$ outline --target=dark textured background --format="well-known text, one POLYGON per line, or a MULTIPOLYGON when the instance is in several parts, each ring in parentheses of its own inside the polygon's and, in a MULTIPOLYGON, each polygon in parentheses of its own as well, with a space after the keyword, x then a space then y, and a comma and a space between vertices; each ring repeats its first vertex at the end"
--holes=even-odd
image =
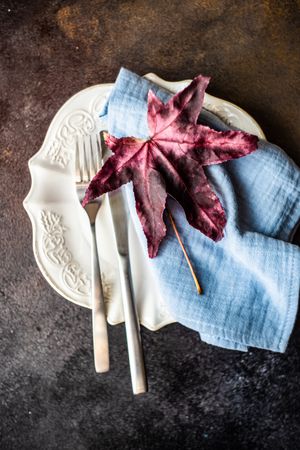
POLYGON ((156 1, 138 0, 115 1, 1 0, 0 5, 0 150, 1 246, 0 293, 0 449, 76 449, 297 449, 300 444, 300 332, 295 330, 285 355, 259 350, 242 353, 219 349, 200 342, 197 334, 179 325, 169 326, 155 333, 143 330, 150 391, 147 395, 132 398, 123 325, 110 328, 112 362, 109 374, 97 376, 93 370, 90 312, 65 301, 50 288, 36 266, 31 247, 31 225, 22 207, 22 201, 31 186, 26 162, 40 147, 49 124, 57 110, 71 95, 90 85, 105 82, 113 82, 121 65, 143 74, 152 71, 169 80, 189 78, 201 73, 213 76, 208 92, 236 103, 252 114, 261 125, 270 140, 281 146, 300 164, 299 87, 299 28, 300 24, 299 1, 267 0, 247 1, 225 0, 156 1))

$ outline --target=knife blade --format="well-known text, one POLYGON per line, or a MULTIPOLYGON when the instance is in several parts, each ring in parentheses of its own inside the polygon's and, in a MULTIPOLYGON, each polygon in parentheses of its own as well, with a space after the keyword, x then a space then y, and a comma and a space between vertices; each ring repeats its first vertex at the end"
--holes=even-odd
POLYGON ((108 197, 114 231, 118 257, 118 262, 120 277, 122 298, 124 314, 128 353, 133 393, 136 394, 147 392, 147 381, 142 346, 139 323, 135 306, 131 280, 131 276, 129 255, 128 234, 128 216, 125 204, 125 199, 121 188, 109 193, 108 197))

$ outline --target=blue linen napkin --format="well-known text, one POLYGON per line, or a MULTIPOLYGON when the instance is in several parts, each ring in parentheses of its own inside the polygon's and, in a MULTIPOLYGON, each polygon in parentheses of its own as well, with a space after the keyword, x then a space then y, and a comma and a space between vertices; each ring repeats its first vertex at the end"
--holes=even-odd
MULTIPOLYGON (((294 324, 298 302, 300 278, 300 249, 289 242, 300 218, 300 170, 280 148, 268 142, 261 140, 257 151, 247 156, 221 164, 205 167, 206 173, 226 212, 227 220, 224 239, 216 243, 188 224, 181 206, 169 197, 168 203, 204 291, 202 297, 197 294, 191 275, 172 229, 169 225, 168 232, 160 247, 158 256, 150 261, 151 267, 160 284, 165 302, 171 313, 178 322, 199 332, 202 340, 221 347, 246 351, 249 346, 284 352, 294 324)), ((151 88, 163 101, 167 101, 172 94, 122 67, 101 117, 106 120, 109 133, 117 137, 130 136, 144 138, 148 137, 147 114, 147 94, 151 88)), ((146 255, 147 251, 146 241, 135 210, 131 183, 127 187, 131 214, 146 255)), ((199 121, 219 130, 229 129, 217 116, 203 109, 199 121)))

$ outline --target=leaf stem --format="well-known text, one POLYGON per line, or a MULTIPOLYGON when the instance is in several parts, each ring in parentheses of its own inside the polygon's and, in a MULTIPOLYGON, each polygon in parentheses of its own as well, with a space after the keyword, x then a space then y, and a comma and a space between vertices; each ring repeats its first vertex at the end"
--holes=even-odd
POLYGON ((196 275, 189 257, 187 253, 181 238, 178 231, 175 221, 171 213, 170 208, 166 207, 167 212, 169 217, 169 219, 173 228, 177 239, 180 245, 184 255, 187 262, 194 281, 198 294, 200 295, 202 294, 202 290, 199 282, 196 275))

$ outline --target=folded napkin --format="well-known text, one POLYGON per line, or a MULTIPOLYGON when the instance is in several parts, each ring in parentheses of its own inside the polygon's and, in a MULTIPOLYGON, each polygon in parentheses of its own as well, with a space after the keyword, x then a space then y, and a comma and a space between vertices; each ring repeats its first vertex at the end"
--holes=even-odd
MULTIPOLYGON (((204 291, 202 297, 197 294, 191 275, 172 228, 168 225, 168 232, 159 249, 158 256, 150 261, 151 269, 158 280, 167 307, 178 322, 199 332, 203 341, 226 348, 246 351, 249 346, 284 352, 294 324, 298 303, 300 276, 300 249, 289 242, 300 217, 300 170, 279 147, 268 142, 261 140, 257 151, 247 156, 221 164, 205 167, 206 173, 226 212, 227 220, 224 239, 216 243, 188 224, 181 206, 170 197, 168 202, 182 238, 204 291)), ((117 137, 132 136, 143 138, 148 137, 147 114, 147 96, 150 88, 165 102, 172 94, 152 83, 125 69, 121 70, 101 116, 106 121, 109 133, 117 137)), ((147 247, 145 238, 135 210, 132 187, 127 185, 130 211, 147 257, 147 247)), ((203 109, 199 121, 219 130, 229 129, 220 119, 203 109)))

